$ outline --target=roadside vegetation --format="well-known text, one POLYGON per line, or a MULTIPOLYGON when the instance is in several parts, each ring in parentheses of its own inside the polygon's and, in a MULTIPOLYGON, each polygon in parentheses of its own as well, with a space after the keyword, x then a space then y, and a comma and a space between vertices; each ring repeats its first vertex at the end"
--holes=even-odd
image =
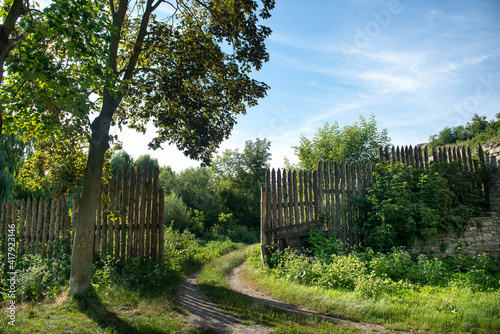
POLYGON ((407 331, 416 330, 437 332, 470 333, 500 333, 500 266, 487 255, 469 256, 459 253, 445 259, 434 258, 423 255, 415 256, 400 248, 396 248, 386 253, 375 253, 371 250, 347 253, 340 251, 326 253, 323 248, 315 248, 321 239, 315 231, 310 239, 313 243, 311 254, 301 254, 291 250, 275 253, 267 261, 265 267, 261 269, 259 248, 254 247, 248 262, 253 266, 247 269, 247 275, 258 283, 260 289, 274 297, 289 303, 302 305, 312 310, 335 316, 340 316, 359 321, 382 325, 390 329, 407 331))
MULTIPOLYGON (((176 304, 176 291, 183 277, 199 269, 202 265, 239 247, 238 244, 228 241, 202 242, 189 232, 180 232, 170 228, 166 230, 165 253, 165 262, 161 263, 155 261, 142 259, 133 259, 122 261, 109 257, 94 262, 93 267, 92 289, 89 293, 71 298, 66 297, 70 268, 70 256, 63 252, 58 256, 49 259, 36 255, 26 256, 20 265, 18 276, 18 301, 15 326, 8 325, 5 317, 0 323, 0 332, 11 333, 170 333, 199 333, 198 329, 186 326, 176 304)), ((3 270, 1 285, 6 286, 7 270, 3 270)))

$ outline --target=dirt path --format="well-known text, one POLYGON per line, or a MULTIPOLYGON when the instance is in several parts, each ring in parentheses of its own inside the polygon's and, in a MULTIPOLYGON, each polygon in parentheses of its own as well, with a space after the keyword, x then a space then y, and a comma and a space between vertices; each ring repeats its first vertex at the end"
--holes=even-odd
MULTIPOLYGON (((270 332, 272 328, 254 325, 248 325, 241 319, 220 309, 201 291, 196 279, 199 272, 186 278, 180 286, 177 296, 181 307, 188 312, 186 319, 190 325, 207 330, 211 330, 217 333, 254 334, 266 333, 270 332)), ((275 308, 299 315, 304 316, 313 316, 322 318, 337 323, 343 323, 354 326, 364 332, 377 333, 386 333, 387 331, 381 326, 354 322, 347 319, 338 318, 325 315, 296 306, 283 303, 271 297, 253 289, 242 283, 238 277, 238 273, 244 264, 242 264, 231 271, 228 277, 229 284, 233 290, 249 296, 260 302, 265 303, 275 308)))
POLYGON ((181 285, 177 294, 180 306, 188 312, 187 321, 192 326, 206 330, 211 330, 215 333, 254 334, 267 333, 273 329, 268 327, 247 325, 238 317, 225 312, 219 308, 203 293, 198 285, 196 278, 199 272, 186 278, 181 285))
POLYGON ((232 289, 243 294, 245 294, 261 302, 269 305, 277 309, 283 310, 287 312, 303 316, 315 316, 332 322, 348 324, 357 328, 364 332, 377 333, 387 333, 387 331, 381 326, 356 322, 343 318, 329 316, 314 311, 308 310, 302 307, 288 304, 279 301, 242 283, 238 276, 238 273, 245 264, 244 263, 232 270, 228 276, 228 281, 232 289))

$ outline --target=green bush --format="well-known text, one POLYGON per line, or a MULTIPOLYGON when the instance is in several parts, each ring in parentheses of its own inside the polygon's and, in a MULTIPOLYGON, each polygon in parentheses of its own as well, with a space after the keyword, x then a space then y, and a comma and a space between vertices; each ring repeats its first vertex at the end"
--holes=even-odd
POLYGON ((188 229, 190 222, 190 216, 187 207, 184 203, 181 197, 177 196, 174 192, 165 197, 165 203, 164 222, 166 226, 171 226, 176 229, 181 230, 188 229))
POLYGON ((479 189, 472 189, 471 185, 479 180, 479 176, 470 172, 461 170, 457 162, 449 163, 440 162, 432 164, 428 170, 398 163, 394 164, 381 163, 377 164, 374 177, 376 181, 368 190, 368 197, 364 200, 360 200, 360 206, 365 212, 367 218, 359 222, 360 243, 365 247, 370 247, 378 251, 387 251, 395 247, 402 246, 406 247, 410 246, 417 240, 429 240, 441 232, 462 231, 473 215, 478 213, 484 206, 484 200, 479 189))
MULTIPOLYGON (((24 255, 18 264, 17 285, 17 298, 22 301, 33 301, 38 302, 48 298, 54 298, 60 293, 61 289, 69 283, 70 265, 70 257, 64 253, 62 253, 56 257, 48 258, 38 254, 30 254, 24 255)), ((3 280, 5 280, 6 269, 4 270, 3 280)), ((1 285, 7 286, 5 283, 1 285)))
MULTIPOLYGON (((412 291, 418 292, 423 286, 452 287, 474 291, 497 291, 500 287, 499 277, 500 271, 495 262, 488 255, 469 256, 457 255, 445 260, 428 257, 424 255, 413 256, 400 247, 394 249, 387 253, 375 253, 370 250, 356 253, 332 254, 328 257, 324 252, 317 256, 311 256, 289 249, 276 252, 266 258, 266 271, 274 276, 310 286, 319 286, 327 288, 354 291, 361 297, 375 299, 386 297, 396 298, 412 291), (461 263, 460 272, 456 264, 461 263)), ((255 266, 260 266, 260 250, 256 247, 249 255, 249 263, 255 266)))

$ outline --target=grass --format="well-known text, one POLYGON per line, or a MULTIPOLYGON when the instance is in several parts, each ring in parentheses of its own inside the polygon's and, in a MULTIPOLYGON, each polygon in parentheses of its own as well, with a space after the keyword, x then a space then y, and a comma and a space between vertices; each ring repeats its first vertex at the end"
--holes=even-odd
POLYGON ((499 290, 486 292, 473 291, 466 287, 436 287, 426 286, 410 289, 405 289, 403 293, 392 293, 374 298, 364 298, 357 292, 339 288, 326 288, 315 286, 307 286, 296 283, 284 278, 277 278, 266 271, 254 266, 247 266, 243 272, 249 281, 253 281, 264 292, 280 300, 293 304, 299 304, 309 309, 334 316, 346 317, 358 321, 382 325, 387 328, 393 330, 456 333, 500 333, 500 294, 499 290))
POLYGON ((198 277, 198 281, 203 291, 223 309, 227 311, 238 315, 250 323, 257 324, 274 328, 274 333, 360 333, 359 328, 341 323, 330 322, 317 317, 308 317, 293 315, 288 313, 274 308, 263 303, 256 301, 250 297, 234 291, 230 289, 229 284, 226 277, 232 269, 246 260, 248 247, 246 247, 226 255, 206 265, 201 273, 198 277))
MULTIPOLYGON (((212 242, 202 245, 190 235, 171 231, 167 234, 166 253, 168 261, 161 263, 138 259, 122 262, 109 258, 99 261, 94 265, 92 289, 87 294, 69 298, 66 291, 61 291, 61 285, 67 287, 67 278, 51 269, 54 260, 34 257, 25 271, 20 272, 27 277, 19 281, 19 292, 24 298, 33 297, 33 301, 17 304, 15 326, 10 326, 6 314, 7 310, 3 308, 0 324, 0 333, 116 333, 120 334, 149 333, 204 333, 199 329, 186 325, 182 311, 177 306, 175 294, 183 276, 199 269, 201 265, 236 248, 237 244, 224 242, 212 242), (46 295, 45 299, 36 299, 41 295, 46 295), (50 285, 36 284, 41 281, 50 285), (60 291, 55 297, 53 291, 60 291)), ((61 268, 67 266, 70 262, 60 261, 61 268)))

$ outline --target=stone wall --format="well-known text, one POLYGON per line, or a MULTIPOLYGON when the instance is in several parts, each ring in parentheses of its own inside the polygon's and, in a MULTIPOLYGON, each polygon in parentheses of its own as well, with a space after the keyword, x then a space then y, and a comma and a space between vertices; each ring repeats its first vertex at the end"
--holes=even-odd
POLYGON ((438 257, 444 257, 453 254, 457 248, 461 247, 464 252, 472 255, 484 253, 490 254, 496 260, 500 260, 500 212, 485 213, 482 217, 473 218, 471 223, 462 236, 455 232, 441 236, 436 240, 431 243, 426 243, 419 242, 413 247, 412 251, 416 253, 423 253, 438 257))

